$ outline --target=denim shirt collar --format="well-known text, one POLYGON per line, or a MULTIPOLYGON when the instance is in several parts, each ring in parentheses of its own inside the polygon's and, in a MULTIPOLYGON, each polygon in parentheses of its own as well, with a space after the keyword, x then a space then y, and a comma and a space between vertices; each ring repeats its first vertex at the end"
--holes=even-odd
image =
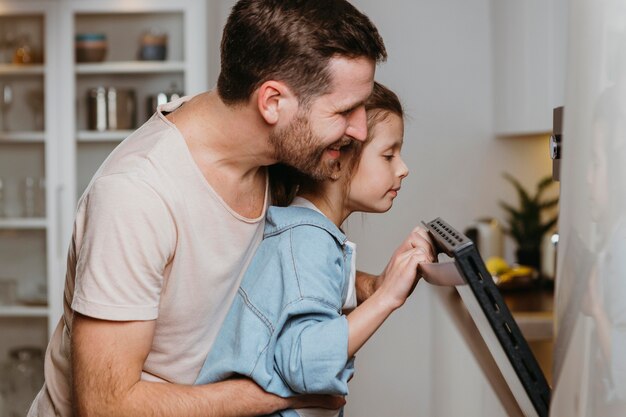
POLYGON ((315 226, 323 229, 331 235, 343 246, 347 240, 346 235, 332 222, 324 215, 312 209, 303 207, 282 207, 270 206, 267 213, 264 234, 264 238, 281 233, 296 226, 305 225, 315 226))

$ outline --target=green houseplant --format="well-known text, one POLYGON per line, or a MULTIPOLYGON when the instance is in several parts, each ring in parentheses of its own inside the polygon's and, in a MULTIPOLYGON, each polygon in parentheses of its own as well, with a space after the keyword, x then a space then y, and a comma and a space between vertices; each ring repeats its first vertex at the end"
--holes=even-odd
POLYGON ((514 186, 517 192, 519 200, 519 207, 514 207, 500 200, 500 206, 506 211, 508 227, 503 230, 513 238, 517 245, 516 256, 518 263, 531 266, 541 272, 541 244, 543 236, 556 225, 558 216, 554 215, 542 222, 542 218, 547 217, 544 213, 555 207, 558 203, 558 198, 544 200, 543 194, 553 183, 552 177, 545 177, 538 182, 535 193, 533 197, 511 174, 505 173, 504 178, 514 186))

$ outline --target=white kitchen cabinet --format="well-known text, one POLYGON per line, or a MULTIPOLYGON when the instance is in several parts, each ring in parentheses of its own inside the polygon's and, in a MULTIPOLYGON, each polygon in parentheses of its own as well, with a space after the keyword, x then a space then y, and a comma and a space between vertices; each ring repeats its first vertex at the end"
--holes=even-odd
POLYGON ((12 305, 0 305, 0 361, 4 360, 10 347, 28 344, 44 348, 63 311, 63 290, 67 254, 77 201, 93 174, 111 150, 133 130, 92 131, 87 129, 86 94, 91 87, 106 86, 134 89, 137 102, 137 126, 147 120, 146 99, 148 95, 167 90, 174 84, 187 95, 208 90, 207 2, 203 0, 54 0, 0 0, 0 45, 10 31, 28 34, 32 45, 43 52, 44 62, 30 65, 0 64, 0 88, 8 83, 12 86, 13 102, 6 114, 10 122, 9 131, 0 130, 0 178, 3 182, 2 193, 8 216, 0 216, 0 281, 10 278, 16 282, 18 300, 12 305), (103 63, 75 63, 74 40, 76 33, 105 33, 109 51, 103 63), (142 33, 153 28, 168 34, 167 57, 165 61, 140 61, 136 59, 142 33), (45 210, 25 217, 23 206, 23 183, 26 177, 42 179, 45 210), (37 126, 33 109, 26 99, 30 91, 43 91, 43 126, 37 126), (25 299, 38 291, 44 294, 38 299, 25 299))
POLYGON ((494 127, 496 135, 523 135, 552 132, 552 108, 563 105, 564 97, 566 46, 566 31, 567 13, 566 0, 491 0, 492 22, 494 89, 494 127))

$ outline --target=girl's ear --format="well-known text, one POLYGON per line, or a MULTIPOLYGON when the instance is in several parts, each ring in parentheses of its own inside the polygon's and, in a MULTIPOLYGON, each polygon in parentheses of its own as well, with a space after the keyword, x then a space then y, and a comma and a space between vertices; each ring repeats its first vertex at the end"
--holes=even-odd
POLYGON ((271 125, 276 125, 279 121, 281 117, 289 119, 293 111, 297 108, 298 102, 297 98, 286 84, 281 81, 270 80, 265 82, 259 87, 257 97, 257 106, 261 115, 266 122, 271 125))

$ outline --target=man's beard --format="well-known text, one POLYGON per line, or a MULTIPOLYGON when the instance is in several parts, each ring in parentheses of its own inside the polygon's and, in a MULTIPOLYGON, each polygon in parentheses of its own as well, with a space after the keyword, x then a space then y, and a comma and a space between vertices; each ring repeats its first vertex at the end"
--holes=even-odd
POLYGON ((339 160, 331 160, 323 161, 323 156, 327 147, 320 145, 323 141, 313 133, 309 122, 308 115, 303 112, 299 112, 291 123, 285 128, 270 134, 269 141, 275 151, 275 159, 294 168, 316 180, 325 180, 331 178, 336 178, 339 176, 340 166, 339 160))

